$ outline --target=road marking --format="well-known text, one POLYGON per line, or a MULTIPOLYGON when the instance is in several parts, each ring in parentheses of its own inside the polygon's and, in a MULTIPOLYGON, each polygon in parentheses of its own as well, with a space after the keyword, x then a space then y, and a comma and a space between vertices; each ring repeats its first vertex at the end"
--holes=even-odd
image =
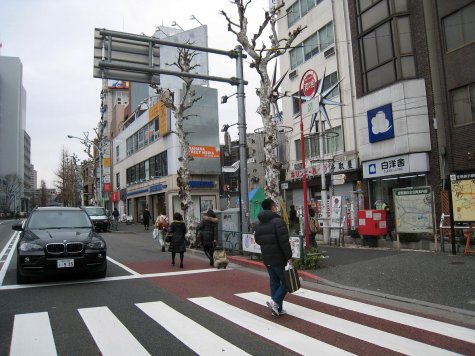
POLYGON ((222 338, 202 326, 194 321, 175 310, 163 302, 157 302, 141 303, 135 305, 169 332, 176 338, 195 352, 200 355, 224 354, 239 355, 249 355, 249 354, 222 338))
POLYGON ((204 297, 200 298, 190 298, 189 300, 198 305, 248 330, 260 336, 301 354, 314 355, 318 349, 318 354, 331 355, 353 355, 344 350, 328 344, 272 322, 248 312, 221 301, 213 297, 204 297))
POLYGON ((45 283, 41 283, 26 285, 10 285, 0 286, 0 291, 5 290, 10 290, 32 288, 44 287, 48 287, 62 285, 67 285, 82 284, 95 283, 110 282, 128 280, 134 279, 153 278, 184 275, 193 274, 205 273, 209 273, 216 272, 221 273, 232 270, 232 268, 222 269, 210 268, 205 269, 193 270, 188 270, 172 272, 163 272, 147 274, 135 275, 131 275, 112 277, 103 278, 99 279, 90 279, 74 281, 68 281, 45 283))
POLYGON ((397 311, 352 300, 325 294, 302 288, 293 294, 297 296, 349 310, 386 320, 398 323, 450 337, 465 341, 475 340, 475 330, 455 325, 397 311))
POLYGON ((114 356, 119 355, 150 355, 147 351, 110 310, 106 307, 96 307, 94 308, 88 308, 78 309, 79 312, 102 354, 114 356))
MULTIPOLYGON (((300 306, 296 304, 285 302, 285 307, 287 314, 309 322, 346 335, 398 352, 405 354, 416 355, 444 355, 455 354, 443 349, 417 341, 373 328, 354 322, 350 321, 300 306)), ((270 297, 257 292, 250 292, 248 293, 237 294, 237 296, 258 304, 265 306, 270 297)))
POLYGON ((3 283, 3 281, 7 271, 9 265, 15 251, 16 245, 18 241, 19 232, 17 230, 12 236, 3 249, 0 253, 0 259, 2 259, 3 260, 7 250, 10 249, 10 250, 6 258, 3 263, 2 267, 0 270, 0 287, 3 283))
POLYGON ((55 344, 50 323, 49 317, 47 312, 42 312, 38 313, 20 314, 15 315, 10 351, 10 356, 27 356, 31 355, 40 356, 44 356, 57 355, 55 344))
POLYGON ((107 260, 108 260, 113 263, 125 270, 133 275, 139 275, 141 274, 137 272, 115 260, 108 256, 107 255, 107 260))

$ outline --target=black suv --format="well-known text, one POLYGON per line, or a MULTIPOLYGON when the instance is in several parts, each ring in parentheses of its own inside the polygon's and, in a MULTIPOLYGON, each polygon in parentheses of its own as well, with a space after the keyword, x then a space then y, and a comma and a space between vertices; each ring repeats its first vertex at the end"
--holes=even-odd
POLYGON ((98 231, 102 231, 106 232, 109 230, 110 226, 110 220, 105 208, 97 206, 86 206, 82 208, 87 212, 87 213, 90 217, 97 232, 98 231))
POLYGON ((95 232, 91 220, 86 212, 80 208, 58 207, 40 207, 34 209, 23 224, 16 224, 12 226, 13 229, 21 232, 17 248, 17 283, 24 283, 34 276, 42 276, 48 274, 58 274, 67 275, 71 273, 86 272, 100 278, 105 277, 107 269, 106 250, 106 244, 103 238, 95 232))

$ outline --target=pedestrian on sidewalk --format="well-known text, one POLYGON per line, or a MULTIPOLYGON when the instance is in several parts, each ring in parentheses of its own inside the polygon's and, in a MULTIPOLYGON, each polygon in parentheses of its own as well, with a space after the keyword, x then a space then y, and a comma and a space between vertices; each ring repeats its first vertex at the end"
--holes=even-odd
POLYGON ((289 241, 289 233, 286 225, 283 219, 277 213, 277 208, 275 202, 271 199, 265 199, 261 204, 263 211, 258 214, 258 218, 259 222, 256 226, 254 235, 256 243, 260 245, 262 254, 263 261, 267 269, 270 280, 270 292, 271 300, 267 302, 268 307, 271 308, 273 315, 278 316, 284 314, 283 305, 283 301, 287 292, 285 282, 284 271, 287 263, 292 263, 292 253, 289 241))
POLYGON ((386 240, 390 239, 391 243, 393 240, 393 232, 395 227, 394 222, 394 220, 392 214, 388 205, 386 205, 384 209, 385 209, 386 213, 386 223, 387 231, 386 240))
POLYGON ((117 229, 118 231, 118 226, 120 213, 119 212, 117 208, 114 208, 114 210, 112 214, 113 215, 113 219, 116 231, 117 229))
POLYGON ((217 244, 217 233, 218 219, 215 213, 211 208, 204 215, 202 220, 199 224, 197 228, 201 235, 202 242, 204 251, 210 262, 210 266, 213 266, 214 259, 213 256, 216 244, 217 244))
POLYGON ((299 219, 294 205, 292 205, 290 206, 289 217, 289 229, 291 232, 298 233, 299 229, 299 219))
POLYGON ((158 239, 159 245, 161 245, 162 252, 165 252, 165 236, 166 236, 169 225, 167 216, 162 212, 157 218, 155 222, 155 228, 158 229, 158 239))
POLYGON ((318 229, 318 221, 315 210, 314 211, 313 207, 309 207, 308 209, 309 217, 309 224, 310 242, 310 246, 316 248, 317 248, 316 236, 318 229))
POLYGON ((168 230, 167 237, 168 242, 170 243, 169 248, 169 252, 171 252, 172 260, 172 265, 175 266, 175 261, 176 253, 179 253, 180 257, 180 268, 184 268, 183 267, 184 252, 186 251, 186 240, 185 236, 187 231, 186 226, 180 213, 176 212, 174 215, 174 219, 170 226, 168 230))
POLYGON ((151 215, 148 209, 148 206, 144 208, 143 215, 143 220, 144 228, 145 230, 149 230, 149 226, 151 217, 151 215))

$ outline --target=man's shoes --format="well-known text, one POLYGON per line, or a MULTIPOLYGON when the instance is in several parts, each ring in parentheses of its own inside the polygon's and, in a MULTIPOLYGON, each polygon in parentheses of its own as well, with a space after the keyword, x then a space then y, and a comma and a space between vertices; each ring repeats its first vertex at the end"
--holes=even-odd
POLYGON ((287 313, 287 311, 283 309, 279 312, 279 315, 286 315, 287 313))
POLYGON ((266 302, 267 306, 272 310, 273 314, 275 314, 277 317, 280 314, 278 310, 279 307, 276 302, 271 299, 271 300, 266 302))
POLYGON ((181 263, 180 266, 180 268, 184 268, 183 263, 181 263))

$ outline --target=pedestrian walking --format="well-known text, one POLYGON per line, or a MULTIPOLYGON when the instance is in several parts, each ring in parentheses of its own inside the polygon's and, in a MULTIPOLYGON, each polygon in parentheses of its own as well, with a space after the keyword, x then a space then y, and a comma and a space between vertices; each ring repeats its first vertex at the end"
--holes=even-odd
POLYGON ((287 263, 292 263, 292 253, 289 240, 289 233, 286 225, 283 219, 276 213, 277 209, 274 201, 270 199, 265 199, 261 204, 263 211, 258 214, 258 218, 259 222, 256 226, 254 235, 256 243, 260 245, 263 261, 267 269, 270 280, 270 292, 271 300, 267 302, 267 306, 272 309, 272 314, 276 316, 285 314, 283 307, 283 301, 287 292, 285 282, 284 271, 287 263))
POLYGON ((146 206, 143 212, 143 220, 144 228, 145 230, 149 230, 149 226, 151 217, 151 215, 147 207, 146 206))
POLYGON ((169 225, 167 216, 163 213, 161 213, 157 218, 155 222, 155 228, 158 229, 158 238, 159 245, 161 245, 162 252, 165 252, 165 239, 169 225))
POLYGON ((118 230, 118 226, 120 213, 119 212, 117 208, 114 208, 114 210, 112 214, 113 216, 113 220, 115 227, 116 230, 118 230))
POLYGON ((395 227, 394 222, 394 220, 392 214, 388 205, 386 205, 384 209, 385 209, 386 213, 386 223, 387 231, 386 240, 389 238, 392 242, 393 240, 393 232, 395 227))
POLYGON ((211 208, 204 215, 202 220, 197 227, 198 231, 201 235, 202 243, 205 254, 209 258, 210 262, 210 266, 213 266, 213 256, 215 248, 217 241, 217 233, 218 219, 215 213, 211 208))
POLYGON ((310 246, 316 248, 317 248, 316 236, 318 229, 318 221, 315 210, 314 211, 313 207, 309 207, 308 211, 309 215, 309 224, 310 242, 310 246))
POLYGON ((294 205, 292 205, 290 206, 289 217, 289 230, 293 232, 298 232, 299 230, 299 219, 294 205))
POLYGON ((171 253, 172 259, 172 265, 175 265, 175 257, 178 252, 180 256, 180 268, 184 268, 183 267, 184 252, 186 251, 186 241, 185 236, 187 231, 186 226, 180 213, 176 212, 174 215, 174 219, 168 228, 167 239, 170 244, 168 249, 171 253))

